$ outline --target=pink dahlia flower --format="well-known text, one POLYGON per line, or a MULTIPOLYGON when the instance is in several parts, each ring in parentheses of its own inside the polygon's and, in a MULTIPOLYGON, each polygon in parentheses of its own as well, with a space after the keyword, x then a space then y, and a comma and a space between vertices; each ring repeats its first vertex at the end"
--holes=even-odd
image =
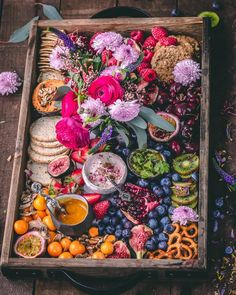
POLYGON ((62 118, 56 125, 56 132, 57 140, 66 147, 70 149, 74 149, 83 147, 89 144, 89 130, 83 127, 81 119, 79 115, 74 115, 76 116, 62 118))
POLYGON ((100 33, 96 35, 93 39, 91 43, 91 47, 98 53, 100 54, 105 49, 113 51, 115 51, 116 48, 121 45, 123 41, 123 37, 118 33, 114 32, 103 32, 105 33, 100 33))
POLYGON ((185 225, 189 222, 197 222, 198 220, 198 216, 196 212, 191 208, 186 206, 181 206, 177 208, 176 207, 173 211, 173 214, 171 218, 174 223, 180 223, 180 225, 185 225))
POLYGON ((21 86, 22 82, 22 81, 16 72, 3 72, 1 73, 0 74, 0 95, 7 95, 15 93, 17 91, 19 86, 21 86))
POLYGON ((111 116, 111 118, 117 121, 124 122, 130 121, 136 117, 138 116, 140 109, 140 104, 136 101, 126 101, 117 100, 113 105, 109 106, 109 112, 111 116))
POLYGON ((67 59, 69 56, 69 50, 68 48, 64 46, 59 46, 59 45, 54 48, 53 49, 50 55, 49 59, 50 63, 50 67, 51 67, 57 70, 65 70, 66 68, 66 63, 67 59))
POLYGON ((190 59, 186 59, 177 63, 174 68, 173 73, 175 82, 180 83, 185 86, 189 85, 190 83, 195 82, 201 77, 201 73, 200 64, 190 59))
POLYGON ((62 102, 62 117, 69 117, 73 116, 77 114, 78 106, 77 97, 75 93, 72 91, 70 91, 63 97, 62 102))
POLYGON ((116 79, 110 76, 101 76, 92 82, 88 89, 88 95, 95 99, 99 99, 107 106, 112 104, 118 99, 122 99, 122 98, 124 94, 124 90, 116 79))
POLYGON ((121 46, 117 48, 113 54, 113 57, 115 57, 115 59, 121 62, 121 68, 124 68, 131 64, 136 62, 139 57, 139 52, 131 46, 130 45, 122 44, 121 46))

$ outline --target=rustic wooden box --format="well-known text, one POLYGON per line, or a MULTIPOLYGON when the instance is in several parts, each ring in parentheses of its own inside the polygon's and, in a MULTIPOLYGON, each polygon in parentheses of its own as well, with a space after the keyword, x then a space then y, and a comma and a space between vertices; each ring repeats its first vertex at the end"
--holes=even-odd
POLYGON ((40 275, 48 275, 50 271, 61 269, 72 271, 78 273, 89 274, 99 276, 117 276, 140 271, 158 271, 163 274, 172 276, 179 271, 186 271, 194 273, 201 270, 205 270, 207 266, 207 218, 208 196, 208 161, 209 139, 209 24, 208 20, 195 17, 186 17, 184 18, 132 18, 87 20, 38 21, 34 23, 31 31, 26 62, 24 85, 22 97, 16 144, 13 168, 4 236, 1 261, 2 271, 6 276, 21 277, 21 275, 28 274, 32 277, 40 275), (69 32, 76 30, 83 32, 93 32, 105 30, 111 30, 123 32, 127 32, 137 29, 150 30, 154 25, 166 27, 171 32, 175 34, 186 34, 194 37, 201 42, 202 52, 202 89, 200 131, 200 170, 199 193, 199 235, 198 239, 199 249, 198 259, 194 260, 184 261, 180 260, 116 259, 99 260, 77 259, 66 260, 50 258, 46 258, 24 259, 15 257, 12 250, 14 238, 13 224, 18 212, 18 205, 20 196, 24 188, 25 180, 25 175, 24 171, 27 158, 28 134, 30 124, 33 116, 31 102, 31 97, 38 76, 36 64, 40 45, 40 31, 50 26, 65 30, 69 32))

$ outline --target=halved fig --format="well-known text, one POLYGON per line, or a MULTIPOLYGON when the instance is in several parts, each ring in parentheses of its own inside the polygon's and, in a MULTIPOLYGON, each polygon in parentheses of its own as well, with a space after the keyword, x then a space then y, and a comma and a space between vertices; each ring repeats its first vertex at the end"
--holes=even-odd
POLYGON ((38 231, 31 231, 19 237, 16 242, 14 248, 14 252, 19 256, 25 258, 35 258, 43 254, 45 250, 46 246, 46 241, 41 235, 38 231))
POLYGON ((108 256, 108 258, 119 259, 126 259, 131 257, 130 251, 129 250, 126 244, 122 241, 118 241, 114 243, 114 250, 112 254, 108 256))
POLYGON ((169 122, 169 123, 173 125, 175 129, 175 131, 171 132, 166 131, 153 125, 149 123, 148 128, 149 133, 152 139, 157 142, 167 142, 169 141, 177 135, 179 131, 180 125, 179 119, 175 115, 164 112, 157 112, 158 116, 159 115, 169 122))
POLYGON ((52 177, 56 178, 63 177, 69 174, 73 169, 73 162, 71 161, 69 156, 65 155, 61 156, 59 156, 52 160, 48 165, 48 172, 52 177))

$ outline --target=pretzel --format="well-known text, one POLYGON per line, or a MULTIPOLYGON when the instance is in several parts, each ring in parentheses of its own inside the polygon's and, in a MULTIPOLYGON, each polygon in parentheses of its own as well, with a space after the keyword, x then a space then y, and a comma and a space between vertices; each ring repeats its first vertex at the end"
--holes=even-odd
POLYGON ((184 236, 185 236, 189 238, 196 238, 198 234, 198 229, 196 224, 194 223, 193 223, 188 226, 181 226, 182 234, 184 236), (193 229, 194 229, 194 233, 192 234, 188 233, 193 229))
POLYGON ((176 259, 180 259, 187 260, 192 258, 193 252, 189 246, 184 244, 185 243, 180 242, 179 244, 178 242, 169 246, 167 252, 174 250, 174 258, 176 259))
POLYGON ((181 234, 177 232, 172 232, 174 233, 169 234, 168 246, 169 245, 177 243, 181 243, 182 239, 182 235, 181 234))
POLYGON ((193 251, 193 255, 192 259, 193 259, 197 258, 198 254, 198 246, 196 242, 190 238, 184 237, 183 236, 182 241, 183 243, 188 245, 193 251))
POLYGON ((154 259, 162 259, 166 258, 171 259, 173 258, 173 255, 174 251, 171 251, 167 252, 159 249, 151 253, 149 253, 149 258, 154 259))

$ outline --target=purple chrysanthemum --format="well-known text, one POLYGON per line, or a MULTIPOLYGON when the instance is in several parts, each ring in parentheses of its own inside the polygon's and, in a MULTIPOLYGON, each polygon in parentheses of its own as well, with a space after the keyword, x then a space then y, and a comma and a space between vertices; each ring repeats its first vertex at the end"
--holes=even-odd
POLYGON ((100 117, 104 115, 107 115, 107 113, 105 109, 105 105, 102 103, 100 99, 94 99, 90 97, 88 97, 88 99, 84 102, 81 104, 80 111, 80 116, 84 124, 94 127, 98 125, 101 122, 100 117))
POLYGON ((101 33, 94 38, 91 46, 96 52, 100 54, 104 49, 115 51, 115 49, 121 45, 123 41, 123 37, 118 33, 112 32, 103 32, 105 33, 101 33))
POLYGON ((113 54, 113 55, 115 58, 117 60, 121 62, 121 68, 124 68, 131 64, 136 62, 138 60, 139 56, 139 52, 131 46, 129 45, 123 44, 117 48, 113 54))
POLYGON ((173 216, 172 214, 171 218, 174 223, 178 223, 181 225, 185 225, 189 222, 197 222, 198 220, 198 216, 196 212, 191 208, 186 206, 179 206, 179 207, 174 209, 173 212, 173 216))
POLYGON ((201 73, 200 64, 190 59, 186 59, 177 63, 174 68, 173 73, 175 82, 180 83, 185 86, 189 85, 190 83, 195 82, 201 77, 201 73))
POLYGON ((111 118, 117 121, 123 122, 127 122, 132 120, 133 119, 138 116, 140 109, 140 104, 136 101, 125 101, 117 100, 115 103, 109 106, 109 112, 111 116, 111 118))
POLYGON ((50 67, 51 67, 57 70, 65 70, 66 68, 66 62, 69 56, 69 51, 67 47, 61 46, 56 46, 52 51, 49 58, 50 62, 50 67))
POLYGON ((126 76, 126 72, 118 66, 110 66, 106 68, 101 72, 100 76, 112 76, 117 79, 117 80, 122 81, 124 80, 126 76))
POLYGON ((3 95, 7 95, 15 93, 17 91, 19 86, 21 86, 22 82, 22 81, 16 72, 4 72, 0 73, 0 94, 3 95))

